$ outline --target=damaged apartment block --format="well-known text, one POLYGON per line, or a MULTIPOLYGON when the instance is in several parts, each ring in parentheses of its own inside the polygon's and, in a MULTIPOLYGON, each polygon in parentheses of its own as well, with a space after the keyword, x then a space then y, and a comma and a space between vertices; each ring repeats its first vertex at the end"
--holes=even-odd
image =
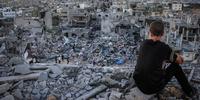
MULTIPOLYGON (((154 95, 147 95, 141 92, 135 85, 133 77, 138 56, 141 42, 148 38, 150 25, 153 21, 162 20, 165 28, 165 34, 162 40, 185 58, 185 62, 181 66, 189 82, 200 92, 200 4, 200 0, 110 0, 0 0, 0 100, 136 100, 173 100, 180 99, 184 100, 190 99, 183 92, 178 84, 177 80, 173 78, 162 91, 154 95)), ((200 93, 193 100, 199 100, 200 93)))

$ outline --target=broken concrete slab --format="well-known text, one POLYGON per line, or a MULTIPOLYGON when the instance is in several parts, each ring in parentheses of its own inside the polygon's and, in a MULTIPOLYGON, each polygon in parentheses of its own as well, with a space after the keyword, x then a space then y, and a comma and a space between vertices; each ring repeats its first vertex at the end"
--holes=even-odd
POLYGON ((63 72, 59 66, 50 66, 51 72, 58 75, 62 74, 63 72))
POLYGON ((13 96, 12 95, 8 95, 0 99, 1 100, 15 100, 13 96))
POLYGON ((22 100, 23 98, 23 97, 22 93, 20 89, 16 89, 13 93, 13 96, 19 100, 22 100))
POLYGON ((65 96, 65 97, 70 98, 72 97, 71 93, 67 93, 65 96))
POLYGON ((0 55, 0 65, 2 65, 6 64, 9 60, 9 58, 5 55, 0 55))
POLYGON ((31 73, 30 69, 28 68, 31 67, 27 64, 21 64, 14 66, 15 70, 15 73, 20 74, 24 74, 22 75, 27 74, 31 73))
POLYGON ((35 88, 32 90, 32 94, 34 94, 34 95, 40 92, 40 90, 35 88))
POLYGON ((1 85, 0 86, 0 94, 7 92, 10 88, 10 84, 6 83, 1 85))
POLYGON ((42 81, 38 83, 39 88, 41 89, 45 89, 47 85, 46 86, 47 82, 46 81, 42 81))
POLYGON ((43 98, 47 98, 46 97, 49 91, 49 88, 46 88, 43 90, 39 92, 41 93, 43 98))
POLYGON ((23 89, 24 85, 24 84, 23 80, 20 81, 12 85, 11 89, 13 89, 17 87, 20 89, 23 89))
POLYGON ((16 65, 19 64, 23 64, 24 62, 22 58, 20 57, 15 57, 11 58, 7 64, 10 66, 16 65))
POLYGON ((30 66, 30 70, 43 70, 48 69, 48 66, 40 65, 35 64, 30 66))
POLYGON ((94 96, 103 91, 107 89, 108 87, 104 85, 101 85, 92 90, 87 93, 84 94, 78 98, 76 99, 79 100, 86 100, 94 96))
POLYGON ((122 96, 122 93, 118 92, 113 90, 110 95, 109 100, 120 100, 122 96))
POLYGON ((49 74, 49 77, 51 78, 55 78, 60 75, 57 74, 49 74))
POLYGON ((35 88, 32 90, 31 97, 31 99, 34 100, 40 100, 41 97, 40 90, 35 88))
POLYGON ((6 46, 4 42, 0 47, 0 53, 2 53, 6 48, 6 46))
POLYGON ((39 81, 43 81, 48 79, 48 73, 46 72, 41 72, 39 78, 38 79, 39 81))
POLYGON ((118 81, 112 79, 108 76, 105 76, 105 77, 101 79, 101 82, 105 84, 110 86, 121 87, 120 81, 119 83, 118 81))
POLYGON ((38 93, 34 95, 32 93, 31 95, 31 100, 40 100, 41 96, 42 95, 38 93))
POLYGON ((195 70, 195 67, 193 67, 188 77, 188 81, 191 81, 192 78, 195 70))
POLYGON ((155 94, 149 95, 143 93, 138 89, 140 88, 134 87, 136 88, 132 88, 129 93, 125 96, 126 100, 148 100, 153 98, 155 94))
POLYGON ((40 73, 34 73, 32 74, 24 75, 12 76, 4 77, 0 77, 0 83, 13 81, 26 80, 31 80, 38 79, 38 78, 40 75, 40 73))

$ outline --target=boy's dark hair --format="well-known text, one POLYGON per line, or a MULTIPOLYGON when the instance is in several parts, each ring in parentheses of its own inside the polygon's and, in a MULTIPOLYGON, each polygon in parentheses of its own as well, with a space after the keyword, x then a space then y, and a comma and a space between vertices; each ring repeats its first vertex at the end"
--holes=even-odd
POLYGON ((164 25, 162 21, 155 21, 151 23, 150 26, 150 31, 153 35, 158 36, 162 36, 164 32, 164 25))

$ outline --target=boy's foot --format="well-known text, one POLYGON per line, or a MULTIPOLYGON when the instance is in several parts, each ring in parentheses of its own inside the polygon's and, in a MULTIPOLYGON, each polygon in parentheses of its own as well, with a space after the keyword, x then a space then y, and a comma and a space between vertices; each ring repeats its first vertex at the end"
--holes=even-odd
POLYGON ((192 91, 188 96, 193 99, 197 98, 196 99, 199 97, 198 96, 198 90, 194 87, 193 86, 192 91))

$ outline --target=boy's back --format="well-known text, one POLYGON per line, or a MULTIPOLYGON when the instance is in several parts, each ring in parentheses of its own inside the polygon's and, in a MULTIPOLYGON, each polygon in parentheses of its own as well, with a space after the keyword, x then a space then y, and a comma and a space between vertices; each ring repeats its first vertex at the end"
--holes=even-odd
MULTIPOLYGON (((136 70, 135 68, 134 78, 138 87, 142 90, 141 91, 147 94, 151 94, 156 92, 160 90, 160 88, 164 87, 164 83, 165 83, 163 79, 164 75, 164 70, 165 62, 170 61, 170 58, 171 54, 173 55, 172 49, 169 46, 162 42, 158 41, 148 40, 146 40, 142 42, 139 52, 139 56, 137 61, 136 70)), ((171 61, 173 61, 173 58, 171 58, 171 61)))
POLYGON ((182 64, 184 61, 180 54, 175 54, 173 50, 167 45, 164 43, 160 41, 164 33, 164 25, 162 21, 156 21, 151 23, 150 27, 149 36, 149 40, 147 40, 143 41, 140 47, 139 54, 135 71, 133 77, 135 80, 137 86, 143 93, 148 94, 152 94, 156 93, 164 88, 167 83, 174 77, 177 79, 183 90, 187 95, 187 96, 192 97, 196 94, 196 89, 191 86, 188 81, 180 65, 178 64, 182 64))

